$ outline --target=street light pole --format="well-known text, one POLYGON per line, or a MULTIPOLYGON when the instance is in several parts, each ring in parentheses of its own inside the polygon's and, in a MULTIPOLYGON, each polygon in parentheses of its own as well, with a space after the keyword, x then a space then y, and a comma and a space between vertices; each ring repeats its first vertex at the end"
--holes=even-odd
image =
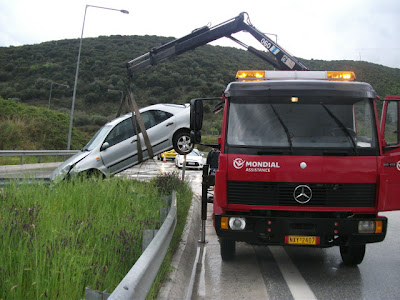
POLYGON ((77 86, 79 69, 80 60, 82 44, 85 21, 87 9, 89 7, 118 11, 125 14, 129 14, 130 13, 126 10, 120 10, 116 9, 97 6, 90 5, 86 5, 85 10, 83 22, 81 35, 78 54, 76 71, 75 76, 74 86, 73 93, 71 111, 70 115, 69 130, 68 135, 67 150, 70 150, 72 131, 73 118, 74 110, 76 95, 77 86))

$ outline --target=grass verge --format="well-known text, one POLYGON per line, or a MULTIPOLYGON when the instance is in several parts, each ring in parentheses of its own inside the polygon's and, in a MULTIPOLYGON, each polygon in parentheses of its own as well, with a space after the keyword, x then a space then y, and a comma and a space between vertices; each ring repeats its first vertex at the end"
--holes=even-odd
MULTIPOLYGON (((85 287, 89 285, 92 289, 113 291, 141 254, 142 230, 148 228, 160 228, 160 219, 161 195, 169 192, 162 184, 174 180, 177 189, 178 205, 178 224, 184 222, 185 208, 190 206, 191 192, 187 185, 176 179, 165 179, 169 176, 162 176, 149 182, 141 182, 114 178, 110 180, 75 180, 54 185, 20 185, 12 184, 0 189, 0 233, 2 244, 0 251, 0 298, 9 299, 37 299, 41 298, 62 299, 84 299, 85 287)), ((170 249, 180 241, 176 230, 170 249)))

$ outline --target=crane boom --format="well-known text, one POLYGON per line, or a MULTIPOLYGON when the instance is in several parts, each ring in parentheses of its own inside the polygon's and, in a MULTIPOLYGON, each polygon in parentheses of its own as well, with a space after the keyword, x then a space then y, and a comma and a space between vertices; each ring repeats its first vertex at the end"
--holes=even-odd
POLYGON ((309 70, 306 66, 286 51, 275 42, 252 25, 249 20, 245 21, 245 17, 246 13, 242 12, 238 16, 213 27, 206 26, 196 29, 189 34, 181 38, 176 39, 161 46, 152 49, 148 52, 128 62, 127 65, 128 74, 131 78, 134 72, 157 64, 172 57, 176 56, 223 37, 227 37, 231 39, 247 49, 251 53, 262 59, 277 69, 282 70, 309 70), (245 44, 230 35, 241 31, 245 31, 249 33, 261 43, 275 58, 270 57, 265 53, 245 44))

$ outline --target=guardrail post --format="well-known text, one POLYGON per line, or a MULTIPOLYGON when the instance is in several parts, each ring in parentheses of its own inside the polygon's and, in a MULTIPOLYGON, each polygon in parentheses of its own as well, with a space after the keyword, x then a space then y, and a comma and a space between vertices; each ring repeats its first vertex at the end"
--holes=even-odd
POLYGON ((172 195, 170 195, 162 198, 163 205, 164 206, 160 208, 160 223, 162 224, 165 220, 169 212, 169 208, 171 204, 172 199, 172 195))
POLYGON ((142 240, 142 252, 144 252, 151 242, 158 232, 159 230, 150 229, 146 229, 143 231, 142 240))

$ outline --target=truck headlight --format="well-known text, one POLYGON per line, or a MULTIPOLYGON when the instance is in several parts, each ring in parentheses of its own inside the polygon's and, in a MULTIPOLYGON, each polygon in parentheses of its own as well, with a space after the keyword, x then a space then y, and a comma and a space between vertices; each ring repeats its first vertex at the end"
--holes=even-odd
POLYGON ((369 220, 371 221, 359 221, 358 228, 358 232, 362 234, 364 233, 365 234, 382 233, 383 229, 382 221, 373 221, 369 220))
POLYGON ((358 232, 361 233, 366 233, 366 234, 370 233, 374 233, 375 231, 375 222, 373 221, 359 221, 358 228, 358 232))
POLYGON ((235 217, 231 217, 229 220, 229 226, 231 230, 244 230, 246 225, 246 222, 244 218, 235 217))

